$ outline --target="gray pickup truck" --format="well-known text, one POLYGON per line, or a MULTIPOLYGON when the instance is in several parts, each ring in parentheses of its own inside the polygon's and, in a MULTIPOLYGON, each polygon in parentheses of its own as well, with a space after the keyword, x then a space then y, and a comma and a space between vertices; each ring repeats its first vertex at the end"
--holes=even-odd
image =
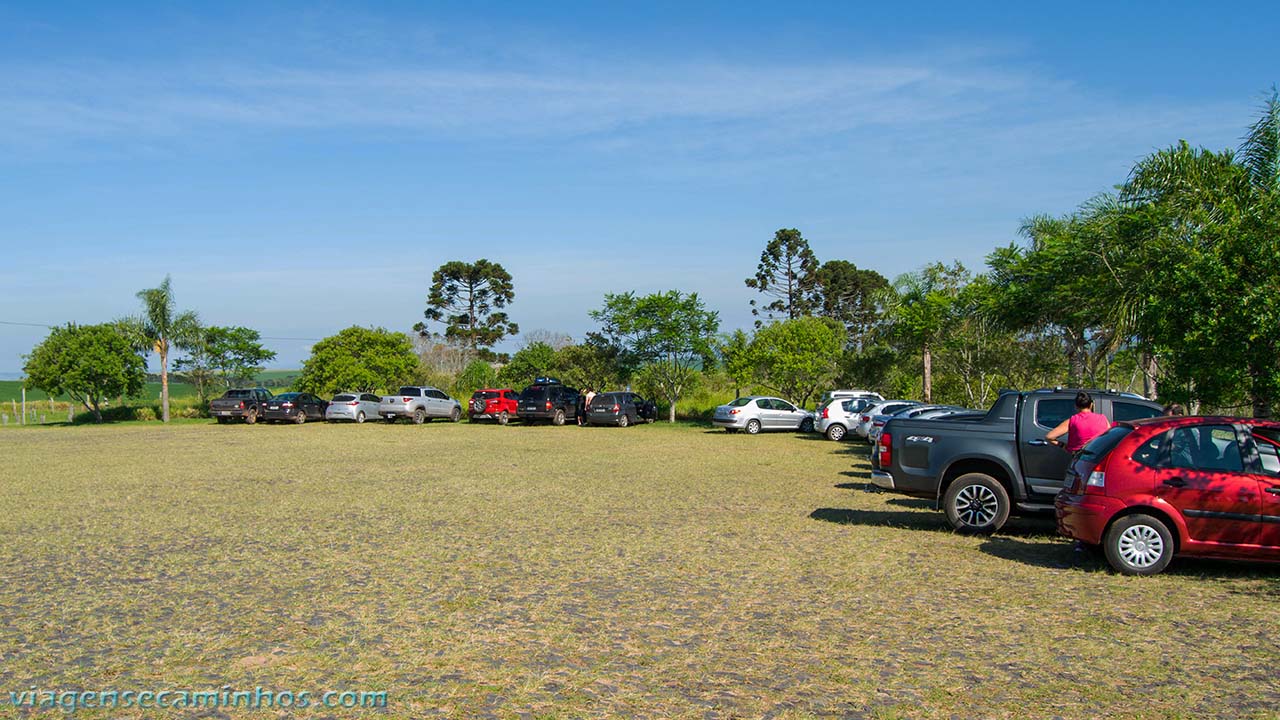
POLYGON ((418 425, 434 418, 446 418, 453 422, 457 422, 461 418, 461 404, 440 390, 429 386, 401 386, 395 394, 381 397, 378 411, 380 416, 388 423, 394 423, 399 417, 408 418, 418 425))
MULTIPOLYGON (((885 490, 934 500, 945 513, 949 524, 957 531, 980 533, 998 532, 1012 512, 1024 513, 1053 512, 1053 499, 1062 486, 1070 456, 1063 448, 1045 441, 1048 432, 1075 412, 1075 389, 1054 388, 1026 392, 1004 391, 984 417, 975 421, 890 419, 872 453, 872 483, 885 490)), ((1091 390, 1095 410, 1114 422, 1161 415, 1161 405, 1129 393, 1091 390)))
POLYGON ((211 401, 209 410, 210 416, 215 417, 218 423, 223 424, 242 419, 246 424, 253 424, 262 416, 266 404, 273 397, 271 392, 264 388, 241 388, 228 390, 223 396, 211 401))

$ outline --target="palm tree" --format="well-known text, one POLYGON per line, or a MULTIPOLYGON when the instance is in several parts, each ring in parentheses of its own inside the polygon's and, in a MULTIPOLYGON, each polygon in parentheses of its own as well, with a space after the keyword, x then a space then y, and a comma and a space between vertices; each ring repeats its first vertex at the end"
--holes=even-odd
POLYGON ((125 322, 136 342, 144 352, 154 351, 158 353, 160 360, 162 419, 167 423, 170 418, 170 408, 168 374, 169 354, 176 344, 182 344, 199 327, 198 316, 193 312, 176 313, 170 278, 167 274, 162 283, 158 287, 138 291, 137 296, 143 303, 143 313, 141 317, 131 319, 125 322))
POLYGON ((1191 377, 1215 382, 1243 369, 1255 417, 1269 417, 1272 405, 1280 396, 1280 371, 1275 358, 1280 348, 1280 337, 1269 309, 1280 299, 1271 294, 1272 259, 1280 250, 1280 119, 1280 96, 1274 86, 1254 123, 1235 152, 1193 148, 1185 141, 1147 157, 1136 165, 1121 195, 1133 208, 1153 208, 1162 214, 1158 236, 1162 265, 1172 267, 1176 251, 1185 263, 1197 262, 1208 271, 1204 281, 1193 286, 1214 306, 1201 315, 1213 322, 1178 323, 1184 312, 1158 319, 1167 325, 1164 341, 1180 348, 1183 359, 1202 366, 1190 372, 1191 377), (1204 327, 1220 327, 1226 330, 1206 334, 1204 327), (1236 363, 1234 368, 1222 367, 1225 363, 1236 363))

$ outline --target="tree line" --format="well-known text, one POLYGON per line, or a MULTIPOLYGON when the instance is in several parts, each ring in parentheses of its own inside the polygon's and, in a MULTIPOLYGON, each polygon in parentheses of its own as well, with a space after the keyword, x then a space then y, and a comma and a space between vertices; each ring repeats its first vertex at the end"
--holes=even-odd
MULTIPOLYGON (((754 328, 721 333, 720 319, 694 292, 610 293, 588 315, 598 326, 576 342, 561 332, 526 332, 523 348, 509 356, 493 348, 521 331, 506 313, 516 296, 513 278, 500 263, 449 261, 434 272, 423 317, 412 334, 353 326, 315 344, 295 387, 322 394, 345 390, 379 391, 410 382, 428 382, 463 395, 483 385, 517 386, 549 373, 584 388, 633 385, 666 402, 671 420, 682 397, 702 383, 775 393, 805 405, 826 387, 856 387, 928 401, 985 407, 1003 387, 1090 386, 1135 390, 1151 398, 1268 417, 1280 394, 1280 205, 1280 100, 1273 89, 1237 150, 1212 151, 1181 142, 1140 160, 1114 190, 1086 200, 1072 214, 1031 216, 1020 227, 1020 240, 991 250, 980 273, 956 263, 933 262, 892 280, 843 258, 820 262, 799 229, 781 228, 764 244, 754 276, 745 279, 754 328)), ((173 366, 196 386, 202 400, 211 387, 248 379, 275 356, 249 328, 201 327, 195 313, 176 311, 168 277, 159 287, 139 292, 144 312, 108 325, 58 328, 27 357, 28 383, 52 393, 68 393, 96 412, 97 399, 138 392, 143 362, 111 359, 121 354, 159 354, 165 419, 170 352, 185 353, 173 366)))

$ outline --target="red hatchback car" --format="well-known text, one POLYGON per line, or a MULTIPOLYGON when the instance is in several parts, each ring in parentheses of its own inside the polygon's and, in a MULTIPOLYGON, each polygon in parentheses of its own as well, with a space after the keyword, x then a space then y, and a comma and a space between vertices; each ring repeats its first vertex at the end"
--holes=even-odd
POLYGON ((1192 416, 1121 422, 1088 444, 1073 459, 1055 505, 1059 533, 1091 545, 1101 545, 1109 564, 1123 574, 1151 575, 1163 571, 1175 555, 1251 560, 1280 561, 1280 422, 1224 417, 1192 416))
POLYGON ((510 387, 500 389, 486 389, 476 390, 473 394, 468 405, 469 421, 474 422, 481 420, 494 420, 503 425, 507 424, 511 418, 516 416, 518 405, 519 393, 510 387))

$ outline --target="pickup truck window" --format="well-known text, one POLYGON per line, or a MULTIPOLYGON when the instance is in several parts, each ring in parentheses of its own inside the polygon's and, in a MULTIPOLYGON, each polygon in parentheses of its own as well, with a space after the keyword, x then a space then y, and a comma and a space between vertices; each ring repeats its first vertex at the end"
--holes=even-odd
POLYGON ((1119 401, 1112 402, 1113 422, 1117 422, 1142 419, 1160 415, 1161 411, 1146 405, 1142 405, 1135 403, 1119 401))
POLYGON ((1037 426, 1047 429, 1052 429, 1075 413, 1074 398, 1042 398, 1036 403, 1034 421, 1037 426))
POLYGON ((229 390, 224 397, 231 399, 245 399, 254 397, 253 391, 247 390, 229 390))

